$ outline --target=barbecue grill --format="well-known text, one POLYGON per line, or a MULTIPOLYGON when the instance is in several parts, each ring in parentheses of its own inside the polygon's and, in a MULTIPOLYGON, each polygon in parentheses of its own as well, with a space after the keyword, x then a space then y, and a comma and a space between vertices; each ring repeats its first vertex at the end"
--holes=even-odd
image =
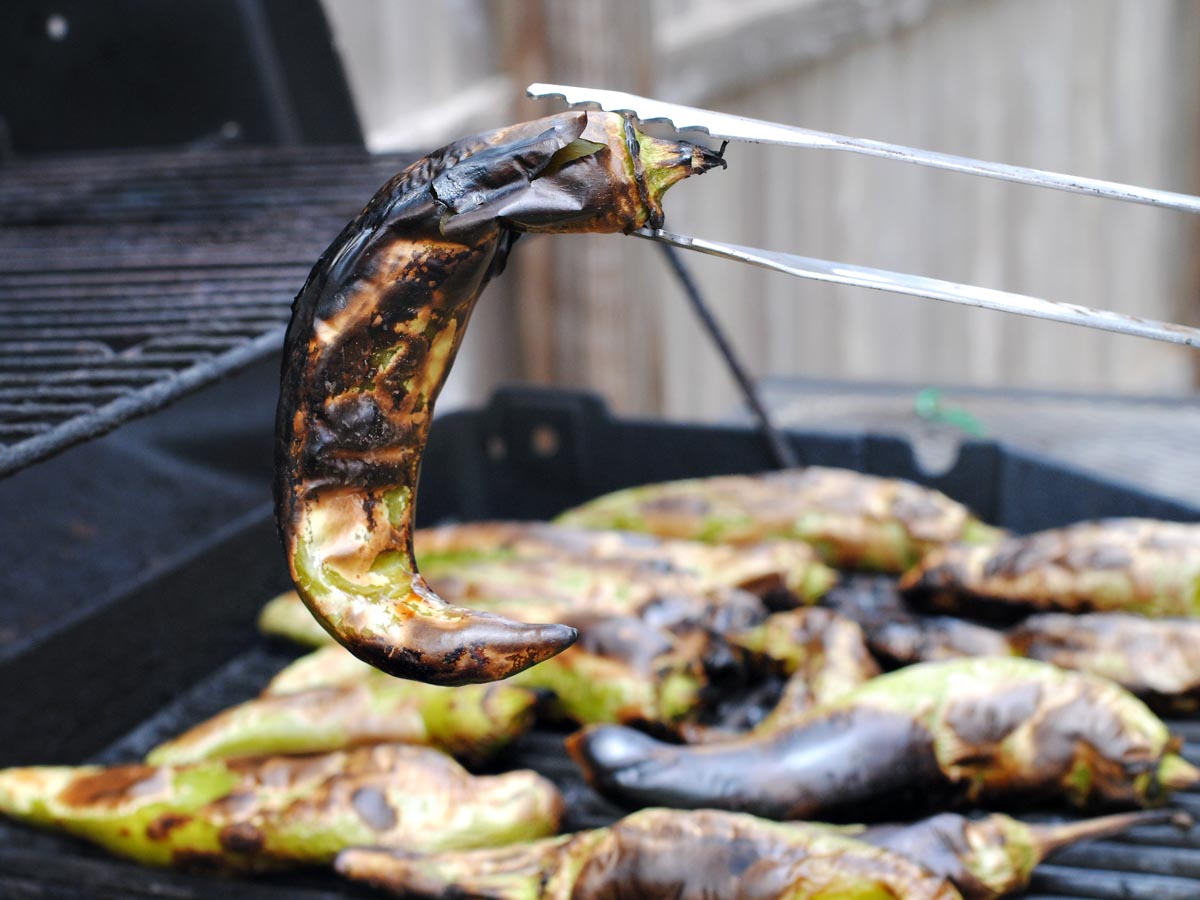
MULTIPOLYGON (((131 761, 164 738, 256 692, 295 652, 255 637, 252 621, 261 603, 288 582, 268 502, 271 432, 280 345, 292 298, 321 250, 404 158, 368 155, 358 146, 307 146, 104 152, 30 159, 0 167, 0 475, 0 531, 6 551, 0 591, 0 764, 131 761), (103 437, 127 419, 155 413, 103 437)), ((488 518, 540 519, 599 493, 640 482, 769 468, 776 458, 750 426, 702 427, 613 418, 588 394, 515 389, 499 393, 485 408, 442 416, 433 429, 422 479, 421 523, 488 518)), ((953 466, 935 476, 923 471, 906 441, 892 437, 791 431, 782 440, 801 463, 843 466, 932 484, 999 524, 1026 531, 1109 514, 1200 520, 1200 510, 988 441, 966 442, 953 466)), ((1194 898, 1200 895, 1200 831, 1151 826, 1063 851, 1037 871, 1031 898, 1194 898)), ((227 897, 229 882, 134 867, 69 839, 0 822, 0 897, 227 897)), ((561 734, 545 731, 526 736, 498 765, 529 765, 552 777, 567 794, 569 829, 609 823, 619 812, 586 787, 562 751, 561 734)), ((241 880, 235 893, 248 899, 376 896, 324 872, 241 880)), ((1200 764, 1200 720, 1171 723, 1189 743, 1189 760, 1200 764)), ((1200 791, 1179 793, 1176 805, 1200 816, 1200 791)))

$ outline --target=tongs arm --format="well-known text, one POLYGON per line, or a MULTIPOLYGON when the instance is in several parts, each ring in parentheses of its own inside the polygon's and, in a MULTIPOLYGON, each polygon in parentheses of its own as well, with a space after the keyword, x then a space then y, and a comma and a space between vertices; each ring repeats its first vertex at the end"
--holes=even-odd
POLYGON ((817 281, 856 286, 1002 311, 1200 348, 1200 329, 1057 301, 921 276, 702 239, 644 227, 632 234, 670 245, 817 281))

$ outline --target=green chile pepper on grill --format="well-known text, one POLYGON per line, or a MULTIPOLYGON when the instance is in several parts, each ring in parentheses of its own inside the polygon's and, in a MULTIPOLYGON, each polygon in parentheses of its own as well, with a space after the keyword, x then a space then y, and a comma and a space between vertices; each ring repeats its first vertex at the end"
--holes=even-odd
POLYGON ((974 820, 950 812, 905 825, 835 827, 816 823, 777 824, 743 815, 710 811, 688 812, 654 809, 634 814, 607 828, 502 848, 423 855, 359 849, 345 850, 335 863, 341 873, 400 894, 436 898, 479 896, 501 900, 548 897, 628 896, 630 891, 685 891, 701 878, 716 878, 709 886, 734 888, 729 896, 778 897, 912 897, 928 890, 944 890, 938 879, 951 883, 966 900, 997 900, 1027 887, 1035 867, 1054 851, 1080 841, 1114 835, 1137 826, 1169 821, 1179 815, 1168 810, 1119 814, 1064 824, 1031 825, 998 813, 974 820), (814 866, 825 856, 846 877, 832 885, 819 876, 815 885, 788 883, 792 862, 807 858, 814 866), (869 850, 879 848, 919 866, 918 875, 869 850), (736 854, 716 845, 732 835, 736 843, 736 854), (852 839, 825 844, 821 838, 832 835, 852 839), (730 876, 749 872, 749 882, 733 882, 730 876), (662 830, 669 836, 663 841, 655 836, 662 830), (617 854, 618 860, 605 860, 605 854, 617 854), (893 893, 871 894, 885 888, 893 893))
POLYGON ((944 813, 910 824, 859 826, 837 829, 843 834, 896 853, 953 882, 966 900, 995 900, 1022 890, 1028 886, 1035 867, 1056 851, 1081 841, 1116 835, 1138 826, 1169 822, 1191 826, 1190 817, 1171 810, 1156 810, 1112 815, 1060 824, 1029 824, 1002 814, 992 814, 976 820, 952 813, 944 813))
POLYGON ((901 573, 934 548, 957 541, 987 543, 996 540, 1002 532, 980 522, 965 507, 937 491, 902 480, 877 477, 849 470, 815 467, 752 475, 716 476, 640 486, 605 495, 566 512, 555 519, 559 524, 587 528, 609 528, 647 532, 661 536, 737 544, 779 538, 808 542, 830 565, 901 573))
MULTIPOLYGON (((152 750, 146 761, 152 765, 176 765, 204 760, 252 756, 325 752, 371 743, 404 743, 435 747, 473 765, 481 763, 532 725, 536 694, 508 683, 446 687, 394 678, 357 661, 340 647, 332 648, 354 664, 353 677, 338 676, 338 662, 327 659, 325 683, 282 692, 278 685, 288 683, 288 669, 281 673, 263 695, 230 708, 152 750)), ((314 666, 306 661, 302 668, 311 675, 314 666)))
POLYGON ((1141 616, 1116 613, 1097 613, 1078 615, 1047 613, 1032 616, 1008 631, 1006 637, 1014 653, 1107 678, 1121 685, 1144 700, 1150 707, 1163 713, 1180 714, 1194 713, 1200 706, 1200 619, 1148 619, 1141 616))
MULTIPOLYGON (((607 610, 628 614, 647 590, 683 594, 739 589, 787 605, 813 602, 832 585, 836 575, 816 558, 810 547, 800 542, 774 541, 734 548, 689 541, 664 540, 637 533, 593 532, 538 523, 484 522, 417 530, 413 541, 424 572, 446 600, 468 606, 484 595, 489 610, 527 621, 534 611, 547 616, 563 615, 555 606, 536 611, 538 597, 551 596, 559 606, 591 614, 607 610), (606 593, 587 588, 592 582, 608 584, 606 593), (516 616, 506 608, 524 607, 527 614, 516 616), (625 604, 615 608, 611 598, 624 596, 625 604)), ((332 640, 293 591, 283 593, 264 606, 259 618, 259 630, 309 646, 320 646, 332 640)), ((737 595, 723 593, 735 603, 745 601, 737 595)))
POLYGON ((396 854, 374 849, 348 849, 338 856, 335 866, 341 874, 405 896, 436 898, 486 897, 495 900, 598 900, 602 898, 635 897, 695 900, 717 897, 744 897, 762 900, 958 900, 961 896, 948 879, 931 873, 900 855, 815 826, 783 825, 740 814, 710 810, 687 812, 663 809, 647 809, 630 815, 609 827, 501 849, 430 855, 396 854))
POLYGON ((696 541, 666 539, 643 533, 572 528, 541 522, 486 521, 422 529, 415 532, 415 549, 427 575, 451 574, 474 562, 499 558, 579 560, 619 560, 653 564, 665 570, 686 571, 699 579, 700 588, 738 588, 791 606, 816 602, 834 583, 837 575, 820 561, 810 546, 800 541, 775 540, 732 547, 696 541))
POLYGON ((1038 613, 1005 630, 944 615, 925 615, 912 612, 890 582, 878 577, 860 577, 843 582, 825 597, 833 609, 862 626, 871 652, 890 667, 970 656, 1021 656, 1110 679, 1136 695, 1159 714, 1188 714, 1200 708, 1200 619, 1154 618, 1122 613, 1038 613))
POLYGON ((427 852, 454 850, 532 840, 555 833, 561 816, 563 800, 551 782, 528 770, 493 776, 472 776, 445 754, 421 747, 382 744, 323 755, 211 761, 185 766, 37 767, 0 770, 0 813, 30 824, 60 830, 102 846, 110 852, 146 864, 223 871, 255 871, 328 863, 345 847, 367 844, 427 852))
POLYGON ((869 819, 899 802, 909 808, 942 802, 1007 802, 1062 798, 1079 807, 1160 804, 1169 791, 1195 784, 1200 774, 1177 753, 1179 743, 1141 701, 1109 681, 1030 660, 1011 658, 983 658, 919 664, 879 677, 772 733, 701 746, 670 745, 623 726, 594 726, 570 738, 567 746, 595 788, 625 804, 728 809, 778 819, 844 818, 869 819))
POLYGON ((1131 518, 1084 522, 1023 537, 1012 537, 990 547, 949 546, 929 555, 917 568, 906 574, 900 586, 911 595, 939 608, 969 613, 1002 607, 1073 612, 1102 611, 1135 613, 1151 617, 1200 617, 1200 525, 1131 518))
POLYGON ((292 577, 302 598, 322 625, 351 652, 389 674, 442 685, 499 680, 562 651, 575 640, 575 631, 563 625, 532 625, 449 605, 418 574, 412 546, 416 483, 434 404, 456 354, 474 304, 489 279, 500 272, 514 240, 523 232, 624 232, 662 222, 661 196, 674 182, 724 163, 717 155, 693 145, 655 139, 638 132, 631 119, 608 113, 570 112, 460 140, 415 163, 386 184, 321 257, 296 300, 287 334, 276 428, 276 513, 292 577))

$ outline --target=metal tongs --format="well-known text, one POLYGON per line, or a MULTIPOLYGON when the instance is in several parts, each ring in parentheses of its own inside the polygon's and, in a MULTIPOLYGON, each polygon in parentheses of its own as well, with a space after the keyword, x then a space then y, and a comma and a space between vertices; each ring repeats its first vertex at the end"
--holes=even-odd
MULTIPOLYGON (((569 106, 632 114, 642 122, 664 122, 679 131, 700 131, 715 139, 849 152, 1037 186, 1200 214, 1200 197, 1094 179, 984 161, 864 139, 854 138, 659 101, 621 92, 535 82, 528 87, 528 95, 535 98, 563 98, 569 106)), ((1200 348, 1200 329, 1025 295, 920 276, 691 237, 659 229, 643 228, 633 234, 663 243, 814 280, 851 285, 1009 312, 1200 348)))

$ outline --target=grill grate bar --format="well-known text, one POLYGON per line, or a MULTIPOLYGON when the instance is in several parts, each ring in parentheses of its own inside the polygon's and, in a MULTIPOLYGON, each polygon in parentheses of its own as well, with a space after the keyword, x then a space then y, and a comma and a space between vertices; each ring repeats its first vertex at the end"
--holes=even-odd
POLYGON ((1111 839, 1115 842, 1149 846, 1190 848, 1194 850, 1200 840, 1200 834, 1195 829, 1185 830, 1169 825, 1147 826, 1137 828, 1111 839))
POLYGON ((86 308, 90 315, 104 315, 119 314, 124 311, 148 311, 205 309, 212 310, 215 303, 242 308, 251 304, 274 308, 292 301, 282 299, 277 292, 264 291, 229 293, 210 293, 180 292, 168 300, 165 292, 156 291, 142 296, 135 295, 125 298, 117 296, 106 296, 82 298, 77 302, 69 298, 41 298, 27 297, 22 301, 0 298, 0 309, 11 310, 13 315, 18 317, 26 313, 79 313, 80 308, 86 308))
POLYGON ((1128 875, 1111 871, 1099 872, 1078 869, 1048 862, 1037 868, 1032 882, 1029 900, 1037 900, 1047 893, 1051 893, 1092 900, 1197 900, 1197 884, 1193 879, 1141 873, 1128 875))
MULTIPOLYGON (((238 322, 222 322, 210 321, 203 317, 190 317, 179 323, 163 324, 148 323, 124 326, 118 325, 90 325, 87 330, 89 335, 133 341, 148 337, 171 335, 178 332, 180 324, 202 327, 204 331, 217 334, 228 333, 249 337, 253 333, 269 328, 286 320, 286 310, 281 310, 279 315, 274 317, 253 316, 238 322)), ((78 332, 76 324, 57 327, 41 327, 25 329, 25 333, 31 337, 53 340, 66 338, 78 332)))
POLYGON ((198 282, 223 285, 226 281, 237 281, 270 278, 281 280, 291 278, 297 269, 297 265, 283 265, 271 263, 250 263, 242 266, 204 267, 174 265, 167 261, 160 262, 158 266, 150 266, 143 260, 140 265, 128 267, 118 272, 84 270, 80 271, 63 270, 59 271, 41 270, 34 272, 0 275, 0 288, 18 287, 23 288, 49 285, 82 288, 93 288, 98 285, 105 286, 156 284, 184 284, 198 282))
POLYGON ((211 302, 211 297, 223 292, 233 297, 248 296, 278 296, 295 290, 295 278, 275 278, 263 279, 251 277, 247 278, 226 278, 223 283, 215 283, 209 279, 190 281, 134 283, 124 285, 112 284, 87 285, 86 292, 74 284, 50 284, 19 286, 18 293, 0 283, 0 306, 19 308, 26 304, 61 301, 67 308, 77 308, 84 304, 130 305, 135 307, 142 304, 161 305, 165 302, 176 304, 194 299, 197 302, 211 302))
MULTIPOLYGON (((223 302, 215 308, 212 302, 193 302, 167 308, 142 308, 134 310, 117 309, 69 313, 69 307, 63 306, 41 312, 16 313, 6 317, 4 324, 6 331, 18 333, 25 329, 62 327, 65 312, 72 326, 127 326, 137 327, 168 323, 203 321, 210 316, 251 319, 275 318, 288 312, 290 302, 266 303, 260 297, 247 304, 229 303, 226 297, 223 302)), ((89 327, 89 333, 101 333, 89 327)))

